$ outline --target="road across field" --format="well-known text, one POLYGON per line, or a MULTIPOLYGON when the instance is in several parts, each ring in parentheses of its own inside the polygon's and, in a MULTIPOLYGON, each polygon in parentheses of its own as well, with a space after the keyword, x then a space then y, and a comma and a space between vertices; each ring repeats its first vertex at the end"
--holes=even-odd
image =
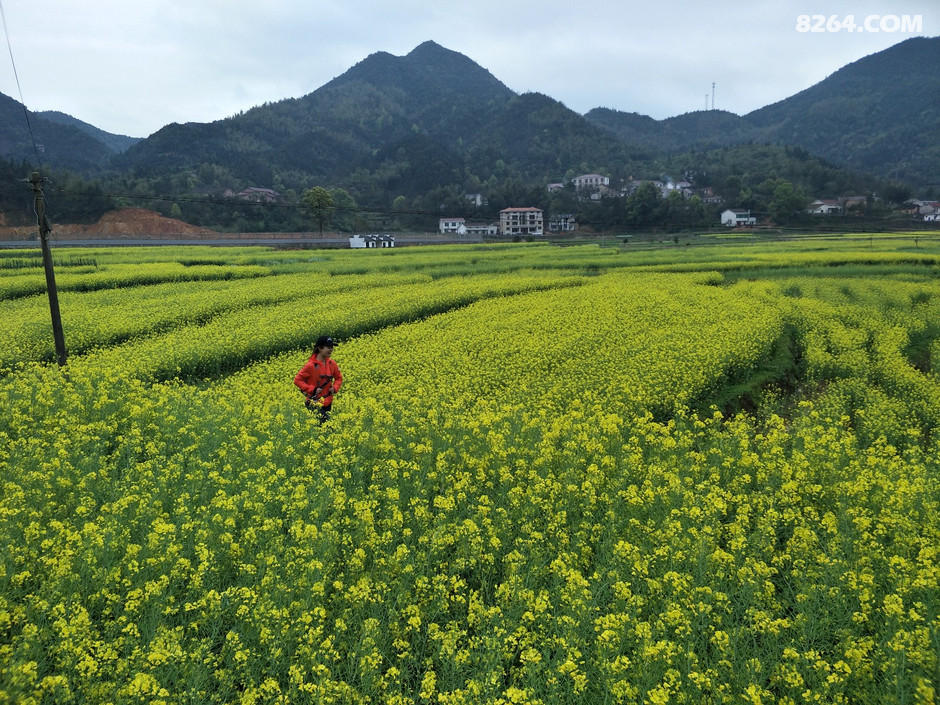
MULTIPOLYGON (((301 237, 290 234, 252 234, 220 235, 216 237, 191 237, 176 235, 115 235, 99 237, 71 237, 67 235, 56 238, 54 232, 49 242, 55 247, 96 247, 201 245, 206 246, 267 246, 284 248, 309 249, 323 248, 336 249, 349 249, 349 237, 301 237)), ((481 239, 477 237, 452 237, 436 235, 395 235, 396 246, 480 243, 481 239)), ((0 248, 15 249, 29 249, 38 246, 38 235, 32 239, 0 240, 0 248)))

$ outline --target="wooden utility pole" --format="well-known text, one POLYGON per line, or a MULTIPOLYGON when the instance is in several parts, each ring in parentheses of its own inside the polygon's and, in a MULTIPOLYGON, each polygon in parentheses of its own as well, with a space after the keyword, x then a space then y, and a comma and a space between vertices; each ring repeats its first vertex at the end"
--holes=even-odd
POLYGON ((48 241, 48 236, 51 232, 45 213, 44 196, 42 190, 43 177, 37 172, 33 172, 30 181, 34 194, 34 205, 38 223, 43 261, 51 314, 57 362, 61 366, 66 365, 67 357, 57 295, 57 291, 51 254, 48 241))

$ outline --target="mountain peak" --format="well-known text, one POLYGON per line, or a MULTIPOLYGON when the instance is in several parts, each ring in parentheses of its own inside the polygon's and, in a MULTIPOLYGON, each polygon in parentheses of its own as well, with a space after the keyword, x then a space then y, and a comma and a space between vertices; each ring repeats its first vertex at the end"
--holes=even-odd
MULTIPOLYGON (((631 172, 655 154, 738 144, 765 143, 796 146, 842 165, 915 184, 936 184, 940 152, 935 101, 940 81, 934 69, 940 55, 940 38, 912 38, 892 48, 846 66, 818 85, 781 102, 742 117, 721 111, 698 111, 660 121, 642 115, 597 109, 582 117, 540 93, 516 94, 476 62, 429 39, 401 57, 379 50, 304 98, 279 101, 212 124, 169 125, 120 154, 108 153, 106 145, 82 133, 79 126, 59 114, 37 115, 33 128, 51 155, 69 154, 55 165, 95 173, 106 169, 146 169, 149 174, 213 163, 249 182, 268 183, 277 172, 302 174, 321 183, 338 184, 359 168, 385 174, 388 164, 397 163, 380 191, 405 193, 406 182, 413 193, 466 179, 466 172, 487 180, 500 160, 532 179, 548 178, 583 165, 629 165, 631 172)), ((22 134, 22 105, 0 94, 0 157, 31 158, 22 134)))
POLYGON ((405 56, 395 56, 386 52, 375 52, 327 85, 334 86, 342 85, 352 81, 359 81, 373 85, 379 90, 399 89, 413 96, 420 96, 422 101, 431 99, 433 93, 438 101, 446 95, 446 101, 452 101, 455 96, 473 96, 474 100, 484 103, 494 99, 509 99, 514 93, 489 72, 464 55, 428 40, 418 46, 405 56))
POLYGON ((408 56, 412 56, 436 52, 456 53, 444 47, 432 40, 428 40, 423 42, 410 52, 408 56))
POLYGON ((458 52, 449 49, 437 43, 432 40, 428 40, 420 44, 404 57, 406 61, 437 64, 443 62, 448 63, 459 64, 481 68, 473 60, 458 52))

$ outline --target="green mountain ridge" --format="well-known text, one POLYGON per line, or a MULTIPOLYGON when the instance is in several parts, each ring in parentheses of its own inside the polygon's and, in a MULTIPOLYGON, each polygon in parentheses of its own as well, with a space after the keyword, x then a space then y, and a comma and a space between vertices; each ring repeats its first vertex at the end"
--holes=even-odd
POLYGON ((940 65, 940 38, 913 37, 887 49, 852 62, 815 85, 785 99, 742 116, 722 111, 698 111, 660 121, 598 107, 584 117, 626 140, 668 152, 761 142, 802 148, 840 166, 899 181, 918 187, 940 185, 940 76, 935 68, 940 65))
POLYGON ((47 121, 76 127, 102 143, 115 153, 121 153, 142 139, 123 135, 110 133, 59 111, 43 111, 35 114, 47 121))
MULTIPOLYGON (((940 129, 935 98, 939 93, 940 38, 914 38, 845 66, 820 83, 792 97, 743 116, 724 111, 695 111, 663 120, 598 107, 582 116, 551 97, 537 93, 516 94, 475 61, 428 40, 403 57, 377 51, 310 94, 266 104, 214 123, 171 123, 144 139, 115 136, 59 113, 34 114, 31 125, 52 167, 73 170, 86 178, 120 180, 159 196, 217 195, 253 185, 297 193, 315 185, 347 189, 361 206, 386 207, 401 197, 416 208, 434 209, 463 202, 463 193, 485 192, 491 203, 534 198, 546 184, 590 172, 604 173, 613 183, 668 174, 696 179, 698 186, 733 187, 723 193, 731 200, 768 189, 781 179, 791 179, 811 198, 877 191, 882 178, 927 190, 940 182, 937 171, 940 129)), ((23 124, 23 106, 0 95, 0 157, 33 162, 32 146, 23 124)))
POLYGON ((35 165, 37 159, 42 162, 54 162, 56 167, 68 169, 84 173, 95 173, 107 168, 111 157, 116 152, 103 141, 75 124, 47 118, 40 114, 28 114, 21 103, 0 93, 0 156, 15 161, 26 161, 35 165))
POLYGON ((745 118, 757 127, 767 130, 771 141, 796 144, 845 166, 908 182, 940 185, 940 100, 940 38, 914 37, 877 54, 865 57, 844 67, 822 82, 787 99, 750 113, 745 118))

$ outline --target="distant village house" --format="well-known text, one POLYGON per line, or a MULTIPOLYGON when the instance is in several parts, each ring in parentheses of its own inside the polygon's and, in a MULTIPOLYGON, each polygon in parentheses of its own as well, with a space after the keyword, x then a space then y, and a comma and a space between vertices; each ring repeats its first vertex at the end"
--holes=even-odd
POLYGON ((863 209, 867 204, 868 199, 864 196, 844 196, 837 199, 817 199, 810 203, 806 210, 809 214, 832 215, 841 215, 852 209, 863 209))
POLYGON ((835 214, 841 214, 843 210, 841 205, 838 201, 829 199, 817 199, 811 203, 807 209, 807 212, 811 214, 822 214, 826 215, 835 214))
POLYGON ((279 198, 280 194, 273 189, 265 188, 250 187, 243 190, 237 194, 240 199, 259 202, 274 202, 279 198))
POLYGON ((395 240, 394 236, 387 234, 370 234, 368 235, 357 235, 349 238, 350 248, 382 248, 395 247, 395 240))
POLYGON ((554 232, 572 232, 578 229, 574 214, 557 214, 549 217, 549 231, 554 232))
POLYGON ((723 202, 723 198, 715 194, 712 187, 705 187, 697 192, 703 203, 711 204, 723 202))
POLYGON ((865 208, 868 204, 868 198, 864 196, 848 196, 838 199, 844 210, 857 209, 865 208))
POLYGON ((439 221, 439 230, 440 234, 467 234, 467 229, 465 219, 461 217, 455 217, 453 218, 441 218, 439 221))
POLYGON ((466 224, 466 231, 468 235, 493 236, 498 235, 499 232, 498 225, 494 224, 466 224))
POLYGON ((499 232, 502 236, 531 235, 540 235, 544 234, 543 213, 541 209, 533 207, 524 207, 522 208, 507 208, 500 211, 499 232))
POLYGON ((934 202, 922 201, 918 207, 918 212, 923 218, 924 222, 935 222, 940 221, 940 202, 934 202))
POLYGON ((439 233, 444 234, 467 235, 476 235, 481 236, 498 234, 498 226, 494 224, 477 224, 467 223, 465 219, 461 217, 450 217, 439 219, 439 233))
POLYGON ((596 189, 609 187, 610 183, 610 178, 599 174, 585 174, 574 178, 572 182, 575 188, 579 190, 584 189, 596 189))
POLYGON ((749 210, 741 210, 727 209, 721 213, 721 223, 729 227, 750 226, 756 225, 756 217, 752 216, 749 210))

